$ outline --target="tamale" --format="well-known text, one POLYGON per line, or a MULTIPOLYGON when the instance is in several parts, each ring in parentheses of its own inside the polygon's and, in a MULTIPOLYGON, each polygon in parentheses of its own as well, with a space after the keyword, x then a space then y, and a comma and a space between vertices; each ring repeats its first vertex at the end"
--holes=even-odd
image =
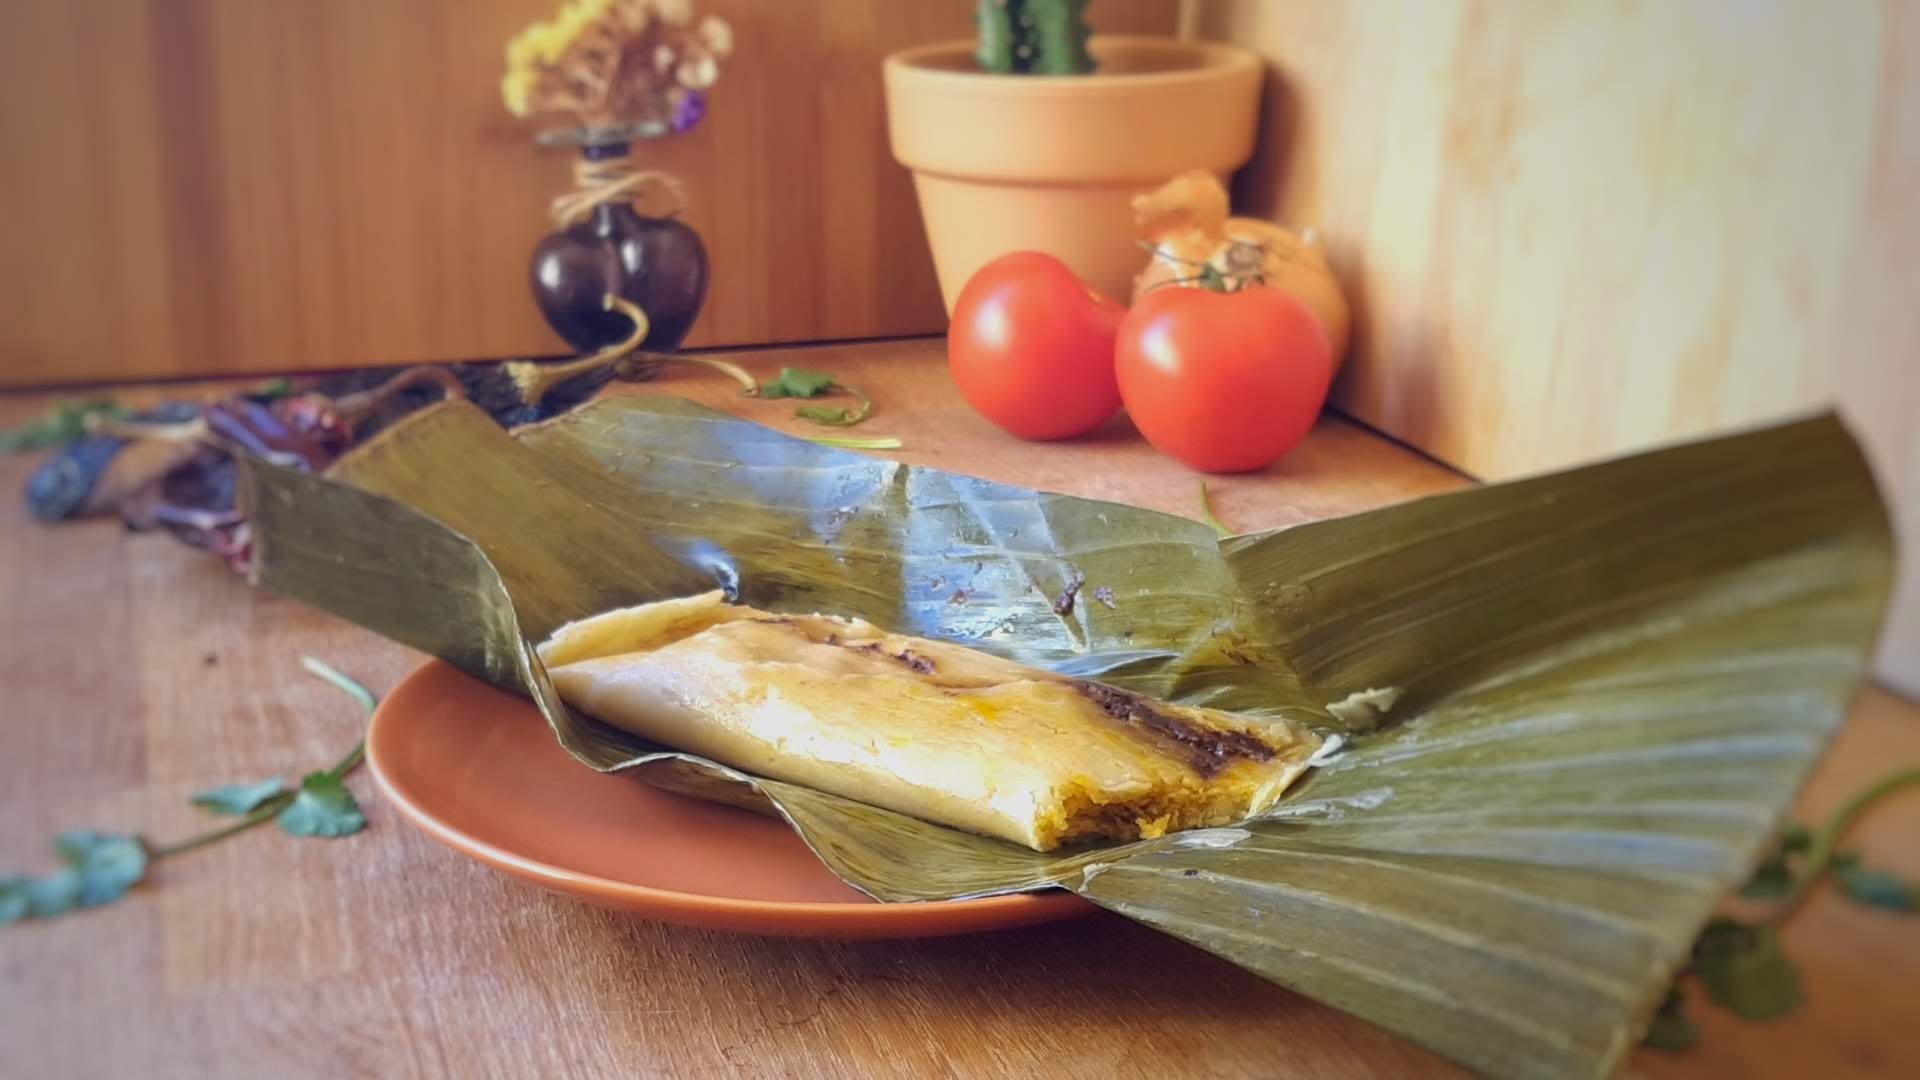
POLYGON ((562 626, 539 650, 556 689, 568 704, 621 729, 732 766, 1046 851, 1078 841, 1151 839, 1171 831, 1229 824, 1269 807, 1304 768, 1321 739, 1307 732, 1218 710, 1178 706, 1098 683, 1056 675, 949 643, 887 633, 862 620, 823 615, 780 615, 726 603, 719 592, 616 610, 562 626))

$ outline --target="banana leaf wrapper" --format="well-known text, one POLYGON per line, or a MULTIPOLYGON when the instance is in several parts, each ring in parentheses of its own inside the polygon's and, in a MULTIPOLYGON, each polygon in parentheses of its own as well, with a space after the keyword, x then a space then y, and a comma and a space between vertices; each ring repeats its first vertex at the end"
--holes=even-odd
POLYGON ((318 478, 248 461, 241 486, 256 535, 255 579, 533 698, 566 750, 587 766, 783 816, 841 878, 885 902, 962 898, 1061 887, 1485 1072, 1510 1076, 1605 1076, 1635 1043, 1716 902, 1748 873, 1848 706, 1882 618, 1892 571, 1891 534, 1868 468, 1842 424, 1826 417, 1268 533, 1217 540, 1205 524, 1142 509, 1028 490, 824 448, 672 398, 611 398, 510 436, 473 407, 450 403, 401 422, 318 478), (670 751, 568 711, 555 694, 531 646, 565 621, 617 607, 714 587, 767 610, 843 614, 1172 700, 1303 722, 1347 744, 1259 821, 1076 852, 1042 854, 670 751), (1079 576, 1115 599, 1056 612, 1053 599, 1079 576), (1388 686, 1401 696, 1385 718, 1335 702, 1388 686))

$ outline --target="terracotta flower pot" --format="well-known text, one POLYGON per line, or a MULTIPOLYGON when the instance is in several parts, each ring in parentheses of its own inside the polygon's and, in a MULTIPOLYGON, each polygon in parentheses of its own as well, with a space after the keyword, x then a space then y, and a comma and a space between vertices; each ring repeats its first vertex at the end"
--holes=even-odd
POLYGON ((1099 71, 1086 77, 982 74, 972 58, 972 40, 925 46, 894 53, 884 63, 890 139, 894 156, 911 170, 947 308, 976 269, 999 254, 1037 249, 1061 258, 1095 288, 1124 303, 1134 274, 1147 262, 1133 231, 1129 200, 1183 171, 1207 168, 1223 178, 1248 159, 1254 146, 1263 69, 1252 52, 1215 43, 1117 35, 1091 39, 1099 71))

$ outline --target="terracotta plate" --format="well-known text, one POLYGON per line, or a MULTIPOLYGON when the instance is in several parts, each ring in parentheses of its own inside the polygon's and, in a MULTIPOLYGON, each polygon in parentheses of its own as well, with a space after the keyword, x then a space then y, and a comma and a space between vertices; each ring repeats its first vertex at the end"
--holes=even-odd
POLYGON ((374 716, 367 739, 367 760, 384 793, 406 818, 443 843, 496 869, 595 904, 675 923, 766 934, 868 938, 948 935, 1019 926, 1073 917, 1095 909, 1064 891, 959 901, 882 905, 840 882, 782 822, 750 812, 675 796, 632 778, 595 773, 568 757, 531 704, 433 660, 414 672, 385 699, 374 716))

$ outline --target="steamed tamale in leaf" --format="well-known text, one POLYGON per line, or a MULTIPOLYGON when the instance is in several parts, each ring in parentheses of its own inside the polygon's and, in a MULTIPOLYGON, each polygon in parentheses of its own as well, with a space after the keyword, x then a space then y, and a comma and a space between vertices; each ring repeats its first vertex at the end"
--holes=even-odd
POLYGON ((1490 1073, 1533 1076, 1602 1075, 1632 1046, 1716 900, 1743 877, 1840 718, 1879 624, 1892 562, 1885 515, 1856 446, 1836 420, 1820 419, 1225 542, 1200 523, 1142 510, 1030 491, 821 448, 671 399, 610 399, 512 437, 458 404, 415 416, 339 463, 329 481, 250 463, 244 478, 258 538, 258 579, 534 697, 564 746, 585 764, 781 813, 841 877, 885 901, 974 896, 1058 885, 1490 1073), (716 588, 767 612, 838 615, 1177 702, 1277 720, 1347 742, 1255 821, 1046 854, 670 751, 565 709, 531 646, 574 618, 716 588), (1117 600, 1057 613, 1051 599, 1078 576, 1117 600))
POLYGON ((1080 841, 1155 838, 1172 831, 1232 824, 1272 806, 1322 743, 1318 736, 1277 723, 1161 702, 1125 690, 1034 669, 950 643, 887 633, 864 621, 823 615, 778 615, 727 602, 718 591, 624 608, 564 625, 538 651, 564 702, 631 733, 758 775, 795 783, 1044 851, 1080 841))

